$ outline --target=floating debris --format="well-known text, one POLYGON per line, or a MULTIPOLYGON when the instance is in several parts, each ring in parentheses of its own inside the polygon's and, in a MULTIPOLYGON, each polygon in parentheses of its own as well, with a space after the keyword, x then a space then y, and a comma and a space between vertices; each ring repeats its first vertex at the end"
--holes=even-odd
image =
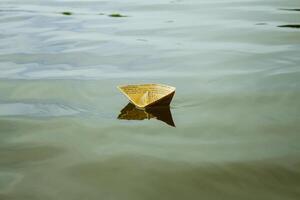
POLYGON ((138 108, 141 109, 158 106, 169 106, 172 99, 175 93, 175 87, 159 84, 140 84, 136 85, 129 85, 117 86, 120 90, 129 100, 131 102, 138 108))
POLYGON ((72 15, 74 13, 67 11, 63 12, 61 12, 61 14, 66 15, 72 15))
POLYGON ((267 23, 257 23, 254 25, 267 25, 267 23))
POLYGON ((292 11, 300 11, 300 9, 288 9, 282 8, 278 10, 292 11))
POLYGON ((286 25, 280 25, 276 27, 287 28, 300 28, 300 24, 288 24, 286 25))
POLYGON ((107 16, 112 17, 126 17, 128 16, 117 13, 113 13, 107 16))

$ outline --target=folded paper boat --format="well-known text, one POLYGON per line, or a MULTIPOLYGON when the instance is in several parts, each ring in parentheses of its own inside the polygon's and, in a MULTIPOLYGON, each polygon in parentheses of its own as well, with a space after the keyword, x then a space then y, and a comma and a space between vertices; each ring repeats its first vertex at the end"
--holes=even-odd
POLYGON ((127 85, 117 86, 120 90, 129 100, 131 102, 137 107, 143 109, 156 106, 166 106, 170 105, 170 103, 175 93, 176 88, 171 86, 160 84, 138 84, 134 85, 127 85))

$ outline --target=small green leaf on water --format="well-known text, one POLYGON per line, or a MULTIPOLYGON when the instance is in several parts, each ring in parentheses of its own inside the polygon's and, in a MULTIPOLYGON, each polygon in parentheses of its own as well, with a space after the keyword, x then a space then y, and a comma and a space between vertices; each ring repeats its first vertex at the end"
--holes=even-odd
POLYGON ((64 11, 66 12, 62 12, 61 14, 66 15, 72 15, 72 12, 64 11))
POLYGON ((254 25, 266 25, 268 24, 263 22, 261 23, 257 23, 254 25))
POLYGON ((278 10, 292 11, 300 11, 300 9, 295 8, 297 9, 286 9, 282 8, 278 10))
POLYGON ((114 13, 107 16, 114 17, 127 17, 127 16, 119 14, 120 13, 114 13))
POLYGON ((289 24, 285 25, 280 25, 277 27, 286 28, 300 28, 300 24, 289 24))

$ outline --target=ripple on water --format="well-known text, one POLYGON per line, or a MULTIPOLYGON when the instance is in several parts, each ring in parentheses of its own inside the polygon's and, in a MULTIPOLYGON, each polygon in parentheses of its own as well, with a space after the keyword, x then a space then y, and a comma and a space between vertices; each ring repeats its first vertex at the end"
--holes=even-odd
POLYGON ((93 188, 100 193, 104 193, 111 194, 114 199, 121 199, 125 195, 129 199, 145 199, 145 197, 152 197, 147 199, 160 199, 164 197, 163 199, 193 199, 192 197, 204 196, 208 199, 243 199, 247 197, 251 199, 255 199, 260 198, 261 193, 254 193, 250 191, 258 191, 264 187, 264 198, 270 198, 274 195, 281 198, 291 195, 290 192, 297 187, 296 184, 300 177, 297 169, 290 169, 284 166, 270 164, 264 161, 256 162, 215 164, 211 163, 204 163, 194 164, 182 162, 174 162, 145 156, 119 155, 105 160, 76 165, 66 169, 65 173, 70 175, 70 180, 81 183, 82 192, 89 188, 93 188), (291 184, 290 180, 294 180, 295 185, 291 184), (216 192, 214 191, 221 191, 221 193, 216 192))
POLYGON ((6 143, 5 145, 0 148, 0 154, 1 158, 0 163, 2 169, 16 169, 19 167, 25 168, 29 166, 31 166, 31 167, 35 164, 39 165, 42 162, 51 159, 60 155, 64 152, 64 148, 47 145, 36 145, 35 143, 11 144, 6 143))
POLYGON ((11 191, 17 183, 21 181, 23 177, 23 175, 17 173, 5 172, 0 172, 0 194, 2 193, 11 191))
POLYGON ((69 106, 61 104, 54 104, 32 103, 28 103, 16 102, 14 103, 0 103, 0 116, 18 116, 39 117, 51 117, 66 116, 70 116, 79 115, 83 110, 69 106))

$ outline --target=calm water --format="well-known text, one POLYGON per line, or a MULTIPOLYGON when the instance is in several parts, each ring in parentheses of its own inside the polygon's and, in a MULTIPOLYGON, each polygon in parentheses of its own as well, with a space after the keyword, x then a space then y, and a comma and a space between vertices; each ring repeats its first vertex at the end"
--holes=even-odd
POLYGON ((78 1, 74 0, 54 1, 0 0, 0 199, 7 200, 145 200, 224 199, 228 200, 255 199, 268 200, 299 199, 300 191, 300 0, 150 0, 78 1), (116 88, 118 84, 147 82, 162 83, 175 86, 177 90, 170 110, 175 128, 160 120, 119 120, 118 116, 128 102, 116 88), (113 13, 119 13, 128 17, 109 17, 113 13))

